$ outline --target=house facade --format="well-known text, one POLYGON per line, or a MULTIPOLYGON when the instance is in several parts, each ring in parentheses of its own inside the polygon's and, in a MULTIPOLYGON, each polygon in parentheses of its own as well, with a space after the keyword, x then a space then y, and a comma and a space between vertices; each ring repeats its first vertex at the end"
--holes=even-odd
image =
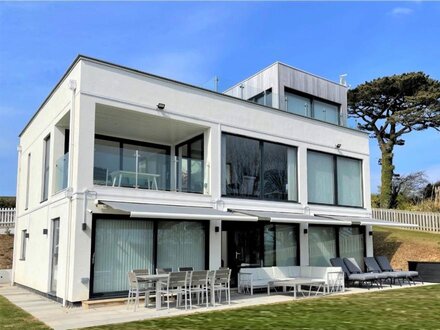
POLYGON ((372 254, 369 153, 368 134, 346 127, 347 87, 277 62, 226 91, 219 93, 84 56, 78 56, 20 135, 18 158, 17 215, 14 256, 13 282, 52 296, 66 303, 78 302, 90 299, 125 295, 127 288, 127 272, 132 269, 180 268, 188 265, 197 269, 217 269, 222 266, 231 267, 233 284, 240 267, 296 265, 328 266, 330 257, 341 256, 361 258, 372 254))

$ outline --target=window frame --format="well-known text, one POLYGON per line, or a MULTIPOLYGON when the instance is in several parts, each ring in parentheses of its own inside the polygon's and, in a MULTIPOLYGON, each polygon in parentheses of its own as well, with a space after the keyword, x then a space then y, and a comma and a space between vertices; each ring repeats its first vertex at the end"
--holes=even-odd
POLYGON ((300 91, 284 86, 284 104, 286 112, 300 116, 317 120, 323 122, 339 126, 342 126, 341 115, 341 104, 336 102, 319 97, 300 91), (310 110, 311 116, 307 116, 292 112, 288 112, 288 106, 285 106, 286 102, 286 97, 287 99, 286 93, 287 93, 310 99, 311 104, 311 108, 310 110), (338 123, 335 123, 328 121, 323 120, 315 117, 315 101, 334 106, 338 107, 338 123))
POLYGON ((20 251, 20 256, 19 260, 24 261, 26 260, 26 254, 27 240, 28 236, 27 229, 23 229, 25 230, 21 230, 21 234, 20 251))
POLYGON ((31 153, 28 153, 27 158, 26 180, 25 202, 25 211, 28 210, 29 206, 30 188, 30 175, 31 165, 31 153))
MULTIPOLYGON (((366 226, 358 225, 350 225, 352 226, 346 225, 341 225, 321 224, 309 224, 308 230, 309 234, 308 235, 310 234, 310 228, 313 227, 334 227, 336 246, 336 257, 340 258, 340 229, 343 228, 360 228, 361 233, 364 237, 364 245, 363 247, 364 251, 364 255, 362 256, 366 257, 367 255, 367 235, 368 233, 366 229, 366 226)), ((309 248, 309 265, 310 263, 310 246, 309 248)))
MULTIPOLYGON (((363 167, 364 160, 358 158, 347 156, 343 156, 312 149, 307 149, 307 162, 308 160, 308 153, 311 152, 319 153, 327 155, 332 156, 333 165, 334 171, 333 175, 334 177, 334 199, 335 203, 332 204, 328 203, 311 202, 309 199, 309 194, 307 194, 307 203, 313 205, 320 205, 333 206, 354 208, 358 208, 365 209, 364 194, 364 180, 363 176, 364 172, 364 165, 363 167), (343 158, 355 160, 360 162, 361 173, 360 178, 361 201, 361 205, 357 206, 349 205, 339 204, 338 191, 338 174, 337 159, 339 158, 343 158)), ((310 174, 308 170, 309 166, 307 163, 307 178, 310 174)))
POLYGON ((110 221, 115 220, 121 220, 144 221, 153 222, 153 269, 151 271, 155 272, 157 265, 158 239, 158 224, 160 221, 181 222, 197 222, 202 224, 205 236, 205 257, 204 255, 205 270, 209 270, 210 253, 209 249, 210 243, 210 225, 209 221, 188 219, 182 220, 177 219, 133 218, 127 215, 105 214, 92 214, 91 243, 91 251, 89 264, 90 266, 90 281, 89 298, 108 297, 126 297, 127 291, 110 292, 100 293, 95 293, 93 288, 94 278, 94 261, 96 246, 96 221, 101 219, 102 220, 110 221))
POLYGON ((261 105, 271 107, 273 107, 273 96, 272 87, 269 88, 247 99, 248 101, 261 105), (262 104, 257 102, 257 99, 261 97, 263 97, 264 101, 264 103, 262 104), (267 101, 267 97, 270 92, 271 98, 271 104, 269 105, 267 101))
POLYGON ((44 138, 43 143, 44 143, 43 150, 43 165, 42 182, 41 199, 40 203, 47 201, 50 195, 50 170, 51 166, 50 162, 51 154, 51 135, 50 133, 44 138))
MULTIPOLYGON (((238 199, 245 199, 266 201, 273 202, 284 202, 295 203, 299 204, 299 185, 298 166, 299 168, 298 159, 298 147, 294 145, 290 145, 261 139, 249 136, 222 131, 220 136, 226 135, 249 139, 259 142, 260 163, 260 167, 259 172, 260 178, 259 182, 260 188, 260 192, 259 197, 241 196, 232 196, 222 192, 221 195, 222 197, 238 199), (264 183, 263 176, 264 168, 263 164, 264 156, 264 143, 269 143, 278 145, 294 149, 296 154, 296 174, 295 172, 296 180, 296 200, 277 200, 264 198, 264 191, 263 187, 264 183)), ((223 184, 223 180, 226 180, 223 175, 223 170, 221 176, 221 185, 223 184)), ((221 159, 222 166, 223 168, 223 161, 227 166, 226 159, 221 159)), ((223 148, 223 146, 220 147, 223 148)))

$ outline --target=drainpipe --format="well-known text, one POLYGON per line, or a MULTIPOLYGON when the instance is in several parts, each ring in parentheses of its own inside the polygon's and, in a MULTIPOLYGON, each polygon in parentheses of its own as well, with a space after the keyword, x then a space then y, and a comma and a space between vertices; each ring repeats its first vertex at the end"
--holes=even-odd
POLYGON ((72 92, 71 99, 70 121, 69 130, 69 141, 70 145, 69 150, 69 167, 68 184, 68 188, 65 195, 69 198, 69 207, 67 223, 66 267, 65 268, 65 286, 63 298, 63 307, 66 307, 67 303, 68 291, 70 279, 70 255, 72 236, 72 232, 71 228, 72 224, 72 207, 73 191, 72 187, 73 177, 73 167, 74 149, 75 145, 74 140, 75 116, 75 94, 77 86, 76 80, 70 80, 68 86, 72 92))

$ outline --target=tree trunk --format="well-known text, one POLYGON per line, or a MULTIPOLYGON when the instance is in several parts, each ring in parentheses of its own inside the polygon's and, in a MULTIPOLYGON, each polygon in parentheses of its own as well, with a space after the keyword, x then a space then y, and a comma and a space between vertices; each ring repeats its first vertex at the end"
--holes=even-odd
POLYGON ((382 163, 381 172, 381 183, 380 204, 380 208, 389 208, 392 204, 393 193, 392 186, 392 181, 394 172, 393 159, 393 146, 386 146, 382 148, 382 154, 381 165, 382 163))

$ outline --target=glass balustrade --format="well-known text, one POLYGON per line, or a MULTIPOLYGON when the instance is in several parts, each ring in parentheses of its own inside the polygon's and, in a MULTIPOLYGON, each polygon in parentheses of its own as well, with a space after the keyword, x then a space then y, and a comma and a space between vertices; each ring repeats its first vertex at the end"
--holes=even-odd
POLYGON ((55 191, 57 192, 66 188, 68 183, 68 169, 69 157, 69 153, 67 153, 62 156, 56 161, 55 170, 55 191))
POLYGON ((145 151, 149 148, 138 147, 122 148, 112 146, 111 143, 105 144, 95 144, 94 165, 94 184, 116 187, 122 187, 166 191, 174 191, 198 193, 203 193, 204 181, 204 164, 203 160, 171 156, 160 150, 159 152, 145 151))

